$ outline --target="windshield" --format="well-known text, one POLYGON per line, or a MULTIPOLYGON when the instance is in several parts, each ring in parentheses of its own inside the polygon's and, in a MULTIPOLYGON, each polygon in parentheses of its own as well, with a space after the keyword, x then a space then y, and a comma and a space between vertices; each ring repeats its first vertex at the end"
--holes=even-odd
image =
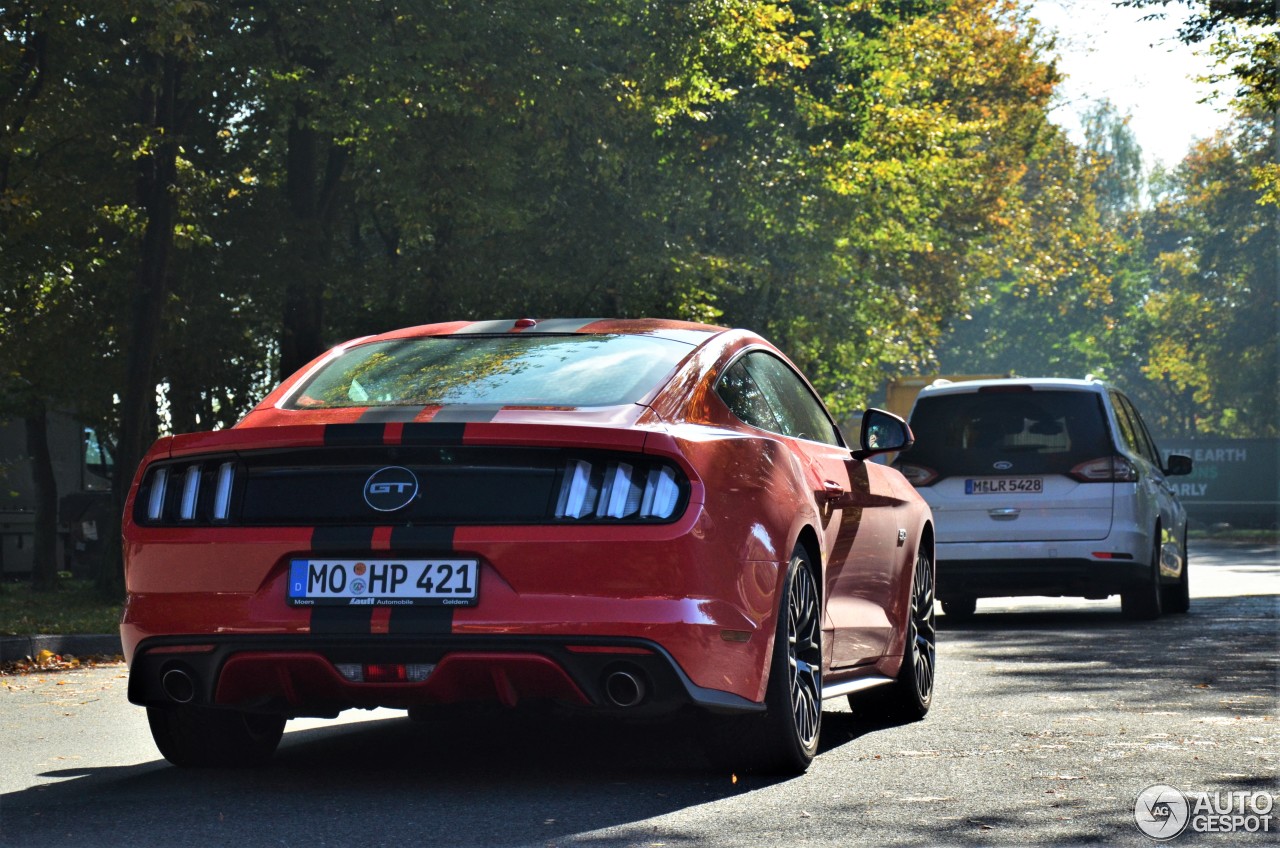
POLYGON ((526 335, 421 337, 363 344, 350 349, 317 371, 284 406, 291 409, 417 405, 475 404, 582 407, 617 405, 636 402, 659 384, 694 346, 689 343, 651 336, 574 334, 570 335, 526 335))

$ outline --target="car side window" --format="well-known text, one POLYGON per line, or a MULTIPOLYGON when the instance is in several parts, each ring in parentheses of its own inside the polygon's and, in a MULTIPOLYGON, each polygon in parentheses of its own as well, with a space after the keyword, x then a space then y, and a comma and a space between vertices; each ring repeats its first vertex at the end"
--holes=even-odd
POLYGON ((1133 420, 1122 396, 1113 391, 1110 395, 1116 419, 1119 425, 1124 446, 1134 453, 1143 453, 1133 420))
POLYGON ((752 426, 772 432, 781 432, 781 427, 764 395, 747 370, 743 359, 739 359, 726 371, 717 384, 716 391, 736 418, 752 426))
POLYGON ((1121 395, 1121 400, 1130 415, 1143 454, 1157 469, 1162 467, 1159 451, 1146 426, 1144 421, 1136 408, 1128 398, 1121 395))
POLYGON ((766 352, 757 351, 745 355, 740 362, 764 395, 780 426, 778 432, 793 437, 842 447, 839 435, 821 403, 804 382, 785 362, 766 352))

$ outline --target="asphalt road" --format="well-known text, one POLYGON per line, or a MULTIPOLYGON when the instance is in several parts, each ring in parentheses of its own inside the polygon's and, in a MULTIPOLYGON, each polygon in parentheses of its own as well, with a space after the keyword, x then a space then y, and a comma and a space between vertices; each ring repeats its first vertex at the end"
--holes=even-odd
MULTIPOLYGON (((939 680, 934 709, 923 722, 886 728, 862 721, 841 701, 827 704, 822 752, 806 776, 783 780, 736 776, 709 770, 691 733, 677 728, 475 716, 447 726, 419 725, 387 710, 335 722, 293 721, 272 764, 251 772, 185 771, 167 766, 151 744, 143 711, 126 703, 124 667, 0 678, 0 846, 580 846, 666 848, 709 846, 1155 845, 1134 826, 1134 798, 1153 783, 1191 792, 1277 792, 1280 787, 1280 721, 1277 717, 1280 565, 1275 549, 1200 547, 1192 553, 1193 612, 1138 625, 1120 618, 1118 601, 983 601, 974 620, 941 631, 939 680)), ((1259 846, 1277 844, 1278 804, 1268 833, 1185 833, 1170 844, 1259 846)))

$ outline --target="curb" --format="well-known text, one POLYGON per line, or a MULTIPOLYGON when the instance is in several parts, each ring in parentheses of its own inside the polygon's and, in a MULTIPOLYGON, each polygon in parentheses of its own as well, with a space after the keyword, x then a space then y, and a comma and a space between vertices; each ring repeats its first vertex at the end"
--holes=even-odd
POLYGON ((53 653, 83 657, 99 655, 117 656, 122 653, 121 637, 117 634, 96 634, 92 635, 78 634, 76 635, 43 635, 0 637, 0 662, 10 662, 36 656, 41 650, 47 650, 53 653))

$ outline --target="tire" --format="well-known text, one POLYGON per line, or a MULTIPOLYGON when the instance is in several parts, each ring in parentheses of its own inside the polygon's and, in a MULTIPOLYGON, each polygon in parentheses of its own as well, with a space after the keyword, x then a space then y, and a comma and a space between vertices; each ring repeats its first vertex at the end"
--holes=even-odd
POLYGON ((212 767, 235 768, 261 765, 271 758, 281 739, 286 721, 283 716, 256 714, 188 705, 166 705, 147 707, 148 720, 154 741, 164 758, 174 765, 182 767, 212 767))
POLYGON ((1170 586, 1164 586, 1162 602, 1165 613, 1184 614, 1189 612, 1190 606, 1189 581, 1189 559, 1187 550, 1185 534, 1182 543, 1183 563, 1181 573, 1176 583, 1170 586))
POLYGON ((942 609, 947 618, 954 621, 963 621, 972 617, 976 611, 977 598, 961 596, 942 600, 942 609))
POLYGON ((921 720, 930 710, 936 677, 936 659, 935 574, 932 562, 926 554, 920 553, 917 557, 913 574, 907 633, 904 645, 902 665, 894 683, 871 690, 860 697, 849 695, 850 705, 855 712, 871 712, 877 717, 893 723, 905 723, 921 720))
POLYGON ((754 772, 776 774, 800 774, 806 771, 817 752, 821 733, 822 705, 822 657, 821 604, 814 570, 805 551, 798 546, 791 558, 780 607, 765 696, 765 713, 739 717, 710 717, 710 732, 704 736, 707 754, 713 764, 739 772, 754 772))
POLYGON ((1160 559, 1160 535, 1157 529, 1153 547, 1149 575, 1142 583, 1121 593, 1122 614, 1127 618, 1133 620, 1156 620, 1162 615, 1164 589, 1161 584, 1159 567, 1160 559))

